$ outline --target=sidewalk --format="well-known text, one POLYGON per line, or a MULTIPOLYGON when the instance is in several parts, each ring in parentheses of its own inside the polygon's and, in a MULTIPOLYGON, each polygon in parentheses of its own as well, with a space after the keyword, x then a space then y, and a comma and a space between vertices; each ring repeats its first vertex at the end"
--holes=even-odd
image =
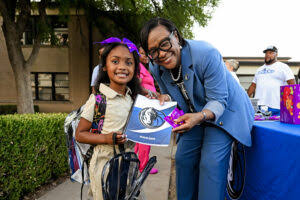
MULTIPOLYGON (((151 147, 150 157, 154 155, 157 156, 157 162, 155 166, 160 171, 155 175, 150 174, 143 185, 144 192, 147 200, 168 200, 168 192, 170 179, 171 159, 171 145, 168 147, 151 147)), ((80 194, 81 184, 71 182, 68 178, 68 180, 61 184, 38 199, 39 200, 80 200, 80 194)), ((83 194, 83 200, 87 195, 87 187, 84 187, 83 194)))

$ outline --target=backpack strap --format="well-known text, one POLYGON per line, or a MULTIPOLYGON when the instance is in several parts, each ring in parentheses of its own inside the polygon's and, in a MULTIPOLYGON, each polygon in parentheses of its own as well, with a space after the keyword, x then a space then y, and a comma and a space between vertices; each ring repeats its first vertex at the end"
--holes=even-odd
POLYGON ((93 119, 91 132, 94 133, 101 134, 105 117, 106 106, 107 102, 106 101, 106 97, 103 93, 99 92, 98 91, 95 95, 95 103, 94 114, 93 119))
MULTIPOLYGON (((101 134, 102 129, 105 116, 106 106, 106 99, 105 95, 101 93, 97 93, 95 96, 96 100, 95 105, 95 109, 94 114, 91 131, 92 133, 101 134)), ((91 145, 84 156, 83 155, 84 161, 82 162, 86 162, 87 166, 89 165, 89 161, 92 156, 94 148, 95 145, 91 145)))
MULTIPOLYGON (((99 92, 97 92, 95 96, 96 99, 95 108, 93 120, 92 127, 92 132, 94 133, 101 134, 105 117, 106 105, 107 104, 106 97, 103 93, 99 92)), ((118 146, 121 153, 125 152, 125 148, 123 144, 119 144, 118 146)), ((115 149, 115 146, 114 147, 115 149)))

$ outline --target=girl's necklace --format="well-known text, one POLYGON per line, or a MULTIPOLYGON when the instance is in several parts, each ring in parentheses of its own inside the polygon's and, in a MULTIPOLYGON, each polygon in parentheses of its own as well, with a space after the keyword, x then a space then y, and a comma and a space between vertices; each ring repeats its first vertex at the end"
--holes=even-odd
POLYGON ((174 82, 176 82, 180 79, 181 75, 181 71, 182 65, 180 65, 179 68, 178 77, 175 79, 173 75, 171 70, 169 70, 171 77, 174 82))

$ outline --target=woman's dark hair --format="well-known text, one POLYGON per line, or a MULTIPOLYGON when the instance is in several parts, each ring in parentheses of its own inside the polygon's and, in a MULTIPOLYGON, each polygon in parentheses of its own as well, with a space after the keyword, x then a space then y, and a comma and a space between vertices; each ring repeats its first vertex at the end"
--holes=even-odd
POLYGON ((180 45, 183 46, 186 44, 185 40, 183 39, 174 23, 169 20, 163 18, 157 17, 159 18, 153 18, 148 21, 143 27, 140 32, 140 42, 142 47, 147 54, 148 54, 148 37, 151 30, 160 25, 164 26, 170 33, 174 31, 176 31, 177 37, 178 35, 180 45))
MULTIPOLYGON (((102 65, 103 66, 99 67, 99 72, 97 77, 96 86, 96 91, 100 91, 99 90, 100 83, 110 83, 110 80, 106 70, 105 72, 102 68, 106 66, 106 62, 108 55, 111 51, 113 49, 118 46, 126 46, 124 47, 128 48, 128 46, 124 44, 120 43, 111 43, 107 45, 106 44, 105 48, 102 53, 101 60, 102 65)), ((133 76, 132 80, 127 83, 127 85, 130 89, 132 93, 131 96, 134 100, 136 96, 136 95, 140 93, 142 91, 140 82, 138 77, 139 77, 140 72, 139 65, 139 56, 136 51, 132 51, 133 55, 135 64, 135 67, 133 76)))

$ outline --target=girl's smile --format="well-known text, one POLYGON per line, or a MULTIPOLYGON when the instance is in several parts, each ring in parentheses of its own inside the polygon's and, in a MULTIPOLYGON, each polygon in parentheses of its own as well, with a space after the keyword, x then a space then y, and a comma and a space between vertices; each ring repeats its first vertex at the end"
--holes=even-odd
POLYGON ((129 73, 115 73, 115 75, 121 78, 125 78, 128 77, 129 73))

